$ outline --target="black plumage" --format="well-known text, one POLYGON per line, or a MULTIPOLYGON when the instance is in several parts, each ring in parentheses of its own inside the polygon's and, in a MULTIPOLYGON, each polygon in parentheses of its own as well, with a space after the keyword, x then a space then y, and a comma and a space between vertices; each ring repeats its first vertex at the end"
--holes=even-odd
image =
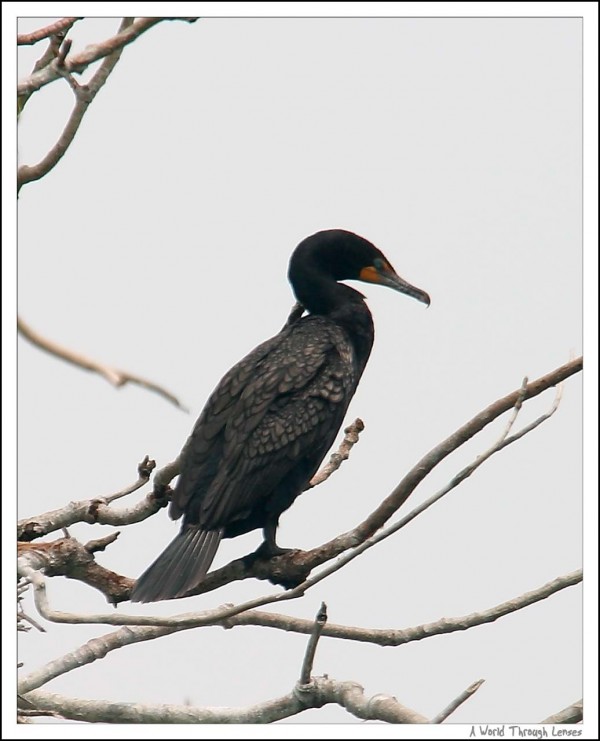
POLYGON ((147 602, 183 596, 201 581, 210 567, 221 539, 233 537, 261 527, 265 538, 260 550, 265 557, 282 553, 274 539, 279 517, 306 487, 334 441, 372 349, 374 334, 372 318, 362 294, 338 280, 353 279, 389 286, 429 305, 429 295, 400 278, 382 253, 374 245, 354 233, 342 230, 318 231, 299 244, 290 259, 289 280, 307 315, 289 320, 280 333, 255 348, 223 377, 207 402, 181 454, 181 469, 170 507, 171 518, 183 517, 181 532, 137 581, 131 595, 132 601, 147 602))

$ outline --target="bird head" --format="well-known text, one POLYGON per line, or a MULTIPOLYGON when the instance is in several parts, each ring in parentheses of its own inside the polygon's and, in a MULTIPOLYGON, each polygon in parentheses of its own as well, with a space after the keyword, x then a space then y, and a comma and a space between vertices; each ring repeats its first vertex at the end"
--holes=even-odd
POLYGON ((321 273, 329 276, 337 281, 352 279, 386 286, 412 297, 429 306, 430 298, 428 294, 399 276, 383 253, 368 240, 352 232, 340 229, 332 229, 318 232, 303 240, 294 251, 290 263, 290 280, 294 283, 294 274, 302 271, 303 266, 311 263, 316 266, 321 273))

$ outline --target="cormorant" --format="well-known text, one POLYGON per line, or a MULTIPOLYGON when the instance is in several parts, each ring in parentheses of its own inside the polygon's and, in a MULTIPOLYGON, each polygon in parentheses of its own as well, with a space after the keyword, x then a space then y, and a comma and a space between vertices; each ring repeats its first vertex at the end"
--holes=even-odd
POLYGON ((372 317, 361 292, 337 281, 352 279, 388 286, 429 305, 429 295, 399 277, 381 251, 365 239, 349 231, 336 229, 318 232, 302 241, 291 255, 288 275, 294 294, 308 315, 289 321, 276 336, 259 345, 225 375, 208 400, 182 452, 179 478, 173 492, 169 514, 174 520, 184 515, 180 533, 136 582, 130 600, 144 602, 181 597, 201 582, 212 562, 221 539, 233 537, 261 527, 265 538, 258 552, 269 557, 285 552, 274 541, 279 517, 304 490, 333 443, 371 352, 374 336, 372 317))

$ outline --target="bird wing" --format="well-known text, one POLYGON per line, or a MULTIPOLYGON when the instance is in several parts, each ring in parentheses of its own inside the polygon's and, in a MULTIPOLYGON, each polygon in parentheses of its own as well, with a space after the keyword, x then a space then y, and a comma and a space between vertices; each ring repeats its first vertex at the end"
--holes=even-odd
POLYGON ((296 469, 298 480, 289 483, 302 489, 332 444, 358 380, 352 348, 343 331, 330 321, 319 317, 306 317, 255 349, 226 375, 211 396, 196 425, 184 452, 181 475, 174 494, 172 512, 186 512, 186 522, 194 522, 209 530, 245 517, 260 500, 269 498, 279 482, 296 469))

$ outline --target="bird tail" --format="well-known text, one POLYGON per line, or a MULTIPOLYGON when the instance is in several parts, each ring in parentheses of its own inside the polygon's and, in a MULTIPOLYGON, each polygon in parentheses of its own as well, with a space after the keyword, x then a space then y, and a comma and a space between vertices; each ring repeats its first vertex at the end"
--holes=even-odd
POLYGON ((223 534, 223 529, 213 530, 202 530, 196 525, 184 525, 181 531, 169 545, 138 579, 133 588, 130 598, 131 602, 151 602, 181 597, 200 582, 207 572, 213 560, 223 534))

